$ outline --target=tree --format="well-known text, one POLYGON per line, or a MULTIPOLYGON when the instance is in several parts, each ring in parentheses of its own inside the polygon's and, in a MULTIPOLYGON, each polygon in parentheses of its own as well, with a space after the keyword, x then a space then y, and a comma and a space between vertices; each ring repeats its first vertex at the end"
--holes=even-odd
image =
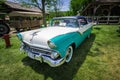
POLYGON ((71 0, 70 4, 70 8, 71 8, 74 14, 74 15, 78 12, 76 11, 80 11, 81 12, 88 4, 89 3, 93 1, 96 1, 94 0, 71 0))
MULTIPOLYGON (((3 6, 3 5, 6 0, 1 0, 0 3, 0 13, 4 13, 6 8, 3 6)), ((0 16, 0 17, 4 17, 5 16, 0 16)))
POLYGON ((0 3, 0 7, 1 9, 2 5, 6 0, 1 0, 0 3))
POLYGON ((28 4, 30 8, 31 7, 34 7, 32 6, 37 7, 42 11, 43 19, 43 23, 46 27, 46 22, 45 18, 46 20, 45 7, 45 3, 48 1, 46 0, 16 0, 19 2, 27 6, 28 4))
POLYGON ((50 11, 55 12, 55 15, 56 17, 59 16, 60 9, 61 9, 64 3, 64 1, 62 0, 49 0, 47 6, 48 7, 50 11))
POLYGON ((17 0, 20 2, 24 4, 25 5, 29 5, 30 7, 33 6, 37 7, 42 11, 43 19, 43 23, 46 27, 46 15, 45 12, 46 14, 45 10, 47 10, 44 8, 50 9, 48 8, 53 8, 56 12, 57 15, 59 9, 60 9, 61 4, 62 5, 63 0, 17 0))

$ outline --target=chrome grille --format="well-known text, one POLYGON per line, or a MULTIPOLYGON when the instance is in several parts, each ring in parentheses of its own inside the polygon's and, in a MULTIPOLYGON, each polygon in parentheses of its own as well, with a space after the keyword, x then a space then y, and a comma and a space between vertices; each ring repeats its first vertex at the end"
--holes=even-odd
POLYGON ((56 52, 52 50, 51 50, 38 47, 30 46, 29 44, 25 43, 24 44, 24 49, 27 50, 28 50, 34 53, 39 53, 37 54, 41 53, 49 55, 51 55, 52 52, 56 52))

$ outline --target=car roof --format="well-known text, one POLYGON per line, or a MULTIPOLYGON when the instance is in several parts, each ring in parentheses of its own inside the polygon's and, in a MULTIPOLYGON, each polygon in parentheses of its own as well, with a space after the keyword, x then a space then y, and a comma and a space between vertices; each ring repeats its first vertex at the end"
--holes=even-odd
POLYGON ((66 16, 64 17, 55 17, 52 19, 56 19, 65 18, 73 18, 77 19, 86 18, 83 16, 66 16))

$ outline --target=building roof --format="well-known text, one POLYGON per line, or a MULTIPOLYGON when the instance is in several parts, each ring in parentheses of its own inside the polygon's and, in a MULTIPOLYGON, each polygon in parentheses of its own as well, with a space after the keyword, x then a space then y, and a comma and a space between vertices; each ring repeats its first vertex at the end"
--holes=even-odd
MULTIPOLYGON (((94 14, 98 13, 98 15, 102 15, 100 14, 105 15, 103 13, 104 11, 103 10, 107 10, 105 11, 110 12, 113 8, 117 6, 118 8, 118 12, 119 14, 120 4, 120 0, 96 0, 94 1, 89 3, 85 6, 81 12, 83 16, 84 14, 84 16, 87 15, 96 15, 94 14), (101 8, 102 10, 100 10, 101 8), (97 12, 97 10, 98 10, 98 11, 97 12)), ((114 13, 116 13, 115 11, 114 13)))
POLYGON ((13 11, 9 13, 9 16, 24 16, 28 17, 26 16, 30 17, 28 16, 38 17, 42 16, 42 13, 34 12, 27 12, 23 11, 25 12, 21 11, 13 11))
POLYGON ((103 2, 120 2, 120 0, 96 0, 94 1, 103 2))
POLYGON ((6 1, 5 4, 11 8, 14 9, 16 9, 24 11, 37 12, 43 12, 41 10, 36 7, 33 7, 29 8, 25 7, 22 5, 21 4, 12 2, 6 1))

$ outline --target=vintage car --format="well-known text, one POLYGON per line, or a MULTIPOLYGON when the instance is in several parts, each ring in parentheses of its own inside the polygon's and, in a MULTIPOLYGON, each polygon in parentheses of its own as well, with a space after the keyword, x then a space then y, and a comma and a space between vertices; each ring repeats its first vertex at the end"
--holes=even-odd
POLYGON ((85 17, 81 16, 71 16, 67 17, 56 17, 51 20, 49 27, 42 28, 34 30, 18 33, 17 35, 21 42, 21 46, 20 50, 24 51, 29 57, 33 59, 38 60, 41 62, 44 62, 48 64, 52 67, 56 67, 61 65, 66 62, 68 63, 71 59, 73 54, 73 52, 85 39, 86 38, 90 36, 92 28, 92 24, 88 23, 85 17))

